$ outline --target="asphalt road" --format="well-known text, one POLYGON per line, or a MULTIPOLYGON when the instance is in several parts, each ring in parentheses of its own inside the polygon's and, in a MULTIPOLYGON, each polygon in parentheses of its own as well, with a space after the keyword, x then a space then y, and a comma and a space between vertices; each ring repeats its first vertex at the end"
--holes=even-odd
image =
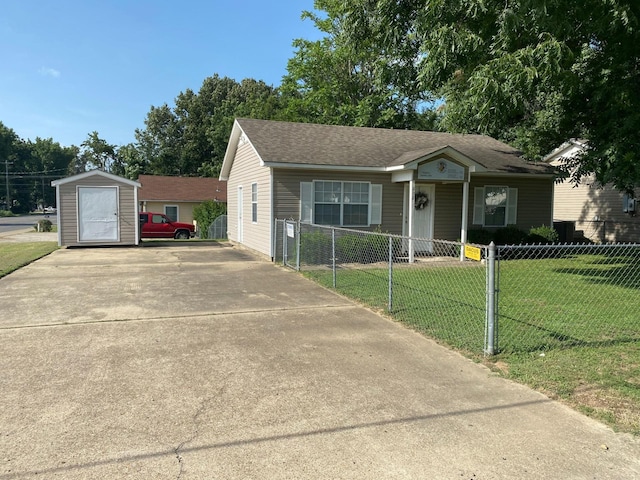
POLYGON ((14 217, 0 217, 0 233, 6 233, 6 232, 23 230, 31 228, 40 220, 47 218, 49 220, 55 225, 57 224, 57 216, 54 214, 48 215, 38 214, 36 215, 26 215, 14 217))

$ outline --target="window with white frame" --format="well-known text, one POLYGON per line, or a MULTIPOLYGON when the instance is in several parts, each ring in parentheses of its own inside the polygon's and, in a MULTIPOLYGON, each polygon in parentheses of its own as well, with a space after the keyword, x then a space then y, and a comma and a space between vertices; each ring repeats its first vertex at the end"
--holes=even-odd
POLYGON ((318 180, 311 182, 302 182, 300 191, 301 199, 301 221, 305 222, 325 225, 348 226, 367 226, 381 223, 382 185, 371 184, 370 182, 351 182, 318 180))
POLYGON ((517 189, 504 186, 485 186, 474 188, 474 204, 473 223, 487 227, 504 227, 508 225, 515 225, 517 218, 517 189))
POLYGON ((252 183, 251 188, 251 198, 252 220, 253 223, 257 223, 258 219, 258 187, 257 183, 252 183))

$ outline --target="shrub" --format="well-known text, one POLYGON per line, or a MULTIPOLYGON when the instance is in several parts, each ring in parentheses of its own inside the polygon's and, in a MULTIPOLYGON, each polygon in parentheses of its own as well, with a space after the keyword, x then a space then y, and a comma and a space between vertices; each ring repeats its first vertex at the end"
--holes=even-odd
POLYGON ((527 233, 519 229, 515 225, 511 225, 506 227, 502 228, 496 230, 494 236, 494 241, 496 245, 516 245, 521 244, 525 241, 527 237, 527 233))
POLYGON ((218 202, 212 200, 208 200, 194 207, 193 214, 194 219, 196 220, 200 238, 204 239, 208 238, 208 231, 210 226, 217 217, 221 215, 225 215, 227 212, 227 208, 226 203, 218 202))
POLYGON ((34 229, 35 229, 40 232, 51 232, 52 230, 52 222, 47 219, 43 219, 38 221, 36 225, 34 225, 34 229))
POLYGON ((300 257, 301 262, 310 265, 321 265, 331 263, 332 242, 331 238, 321 232, 314 232, 312 233, 303 233, 300 237, 300 257))
POLYGON ((0 217, 13 217, 18 215, 14 213, 9 210, 0 210, 0 217))
POLYGON ((541 227, 535 227, 531 228, 527 237, 527 243, 539 243, 544 244, 557 243, 559 240, 559 234, 554 228, 543 225, 541 227))
POLYGON ((363 233, 362 235, 352 234, 347 234, 336 239, 336 255, 339 261, 346 263, 374 263, 387 260, 389 252, 388 239, 385 235, 380 235, 363 233))
POLYGON ((485 245, 489 245, 493 239, 493 233, 485 229, 473 229, 468 231, 467 238, 467 242, 470 243, 485 245))

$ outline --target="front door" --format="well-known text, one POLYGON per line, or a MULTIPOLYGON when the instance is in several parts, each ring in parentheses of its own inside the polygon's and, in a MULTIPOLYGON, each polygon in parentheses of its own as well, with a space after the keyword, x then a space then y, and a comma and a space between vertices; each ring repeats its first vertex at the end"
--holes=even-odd
POLYGON ((410 203, 410 208, 413 208, 413 238, 417 239, 414 246, 414 252, 433 252, 433 246, 431 241, 433 238, 433 218, 435 190, 434 185, 416 185, 414 198, 410 203))
POLYGON ((80 242, 115 241, 119 241, 118 198, 118 187, 78 187, 78 238, 80 242))

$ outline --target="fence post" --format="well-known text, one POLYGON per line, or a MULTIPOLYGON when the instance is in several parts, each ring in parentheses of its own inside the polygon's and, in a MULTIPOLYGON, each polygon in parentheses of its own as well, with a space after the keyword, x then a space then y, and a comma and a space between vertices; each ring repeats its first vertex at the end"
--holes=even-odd
POLYGON ((337 274, 336 269, 336 251, 335 232, 335 228, 331 228, 332 236, 332 265, 333 287, 335 290, 337 284, 336 279, 337 281, 336 274, 337 274))
POLYGON ((389 244, 389 249, 388 247, 389 253, 389 277, 388 284, 389 282, 388 291, 388 310, 391 314, 393 307, 393 240, 391 236, 388 236, 389 244))
POLYGON ((296 234, 295 233, 296 241, 296 271, 300 271, 300 259, 301 235, 300 222, 296 222, 295 226, 295 230, 296 234))
POLYGON ((283 219, 283 265, 287 265, 287 221, 283 219))
POLYGON ((485 353, 489 355, 494 355, 496 350, 495 339, 496 324, 495 313, 495 276, 496 248, 495 244, 492 240, 488 248, 487 271, 487 282, 486 303, 487 307, 486 316, 486 328, 485 349, 485 353))

